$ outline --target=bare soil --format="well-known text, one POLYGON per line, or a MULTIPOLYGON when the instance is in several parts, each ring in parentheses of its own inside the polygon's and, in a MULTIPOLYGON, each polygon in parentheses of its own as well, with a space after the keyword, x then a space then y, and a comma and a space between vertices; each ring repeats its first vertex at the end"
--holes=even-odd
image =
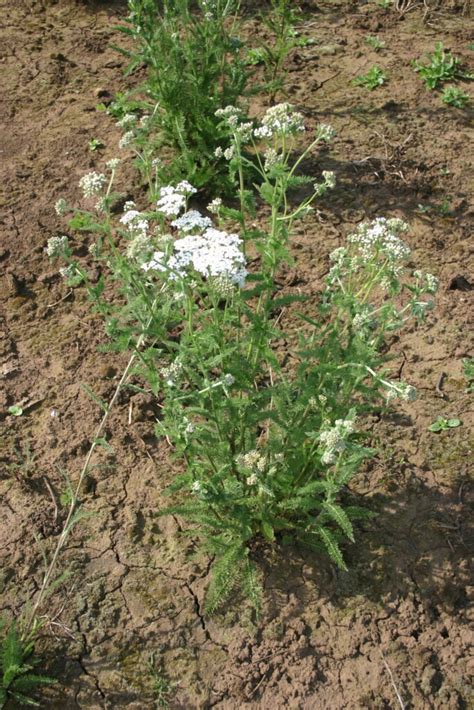
MULTIPOLYGON (((61 681, 43 695, 43 707, 60 710, 79 708, 155 708, 148 662, 151 653, 160 672, 170 683, 169 702, 171 708, 285 708, 350 709, 415 708, 466 709, 474 706, 472 632, 472 522, 473 399, 465 390, 461 359, 473 355, 472 154, 472 112, 443 106, 438 94, 427 91, 409 64, 441 40, 472 68, 472 35, 462 2, 420 3, 404 15, 371 2, 329 1, 303 4, 310 15, 302 30, 316 42, 292 54, 287 82, 289 100, 306 113, 309 127, 325 121, 337 129, 336 141, 314 164, 315 172, 335 169, 339 187, 295 236, 296 271, 288 277, 288 288, 316 295, 328 268, 327 255, 359 221, 378 215, 400 216, 409 222, 413 263, 441 278, 436 307, 421 328, 403 333, 393 347, 392 371, 419 388, 419 399, 369 423, 380 454, 351 484, 351 492, 380 515, 358 529, 356 544, 346 548, 349 573, 336 572, 327 560, 297 549, 264 549, 260 554, 267 595, 263 618, 256 624, 248 608, 233 605, 209 620, 201 612, 209 561, 194 557, 177 534, 180 521, 155 517, 163 502, 160 492, 173 475, 166 444, 152 437, 156 403, 142 394, 124 393, 109 423, 107 435, 114 452, 101 453, 84 490, 83 509, 92 516, 78 522, 62 559, 69 578, 48 600, 44 633, 45 668, 61 681), (350 85, 351 80, 375 64, 386 70, 390 80, 374 92, 350 85), (436 434, 427 428, 439 415, 462 418, 462 427, 436 434), (387 43, 378 55, 364 43, 368 33, 387 43)), ((76 479, 101 412, 80 386, 85 383, 106 400, 112 393, 125 361, 96 349, 106 342, 101 320, 92 313, 80 289, 68 290, 43 252, 48 238, 65 231, 52 206, 60 196, 76 204, 80 176, 118 154, 119 128, 95 105, 129 86, 123 77, 124 58, 108 45, 124 41, 113 28, 126 11, 124 2, 75 2, 71 0, 4 0, 1 54, 2 107, 1 156, 2 213, 0 225, 1 304, 0 363, 0 496, 0 609, 18 614, 37 591, 43 568, 42 550, 52 550, 66 515, 65 476, 76 479), (87 141, 101 138, 106 148, 91 153, 87 141), (19 418, 6 413, 14 403, 25 410, 19 418)), ((139 188, 131 166, 123 174, 123 185, 133 195, 139 188)), ((76 252, 86 254, 87 239, 74 234, 76 252)))

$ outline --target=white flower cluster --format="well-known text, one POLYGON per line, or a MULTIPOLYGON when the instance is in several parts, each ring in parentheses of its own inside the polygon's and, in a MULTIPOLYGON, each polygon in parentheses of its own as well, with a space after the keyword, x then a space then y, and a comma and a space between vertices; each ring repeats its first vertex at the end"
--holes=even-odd
POLYGON ((62 216, 67 212, 68 208, 67 202, 64 198, 60 198, 56 201, 54 209, 57 215, 62 216))
POLYGON ((253 486, 259 484, 259 475, 265 471, 267 467, 267 458, 257 450, 252 450, 244 454, 239 454, 236 458, 237 465, 245 469, 249 469, 253 472, 246 478, 246 484, 249 486, 253 486))
POLYGON ((134 137, 134 131, 132 130, 128 130, 130 131, 125 132, 119 141, 119 145, 118 143, 120 149, 124 149, 131 145, 133 143, 134 137))
POLYGON ((212 226, 212 221, 209 217, 203 216, 198 210, 190 210, 172 222, 171 225, 177 229, 186 233, 196 231, 196 230, 201 232, 205 229, 212 226))
POLYGON ((386 399, 387 403, 399 398, 406 402, 412 402, 416 400, 417 396, 417 392, 416 388, 406 383, 397 383, 383 380, 383 384, 387 387, 386 399))
POLYGON ((243 468, 250 469, 255 469, 262 473, 265 469, 267 464, 266 457, 262 453, 255 449, 251 450, 245 454, 240 454, 236 457, 236 461, 237 465, 243 468))
POLYGON ((281 163, 282 157, 274 148, 268 148, 264 155, 265 160, 264 165, 264 171, 268 172, 272 169, 277 166, 281 163))
POLYGON ((435 294, 438 290, 439 282, 437 278, 433 275, 429 273, 425 273, 417 269, 413 274, 416 279, 422 283, 425 291, 431 294, 435 294))
POLYGON ((182 373, 183 369, 183 364, 178 360, 176 360, 168 366, 161 369, 160 373, 164 378, 168 386, 173 387, 179 379, 182 373))
POLYGON ((335 129, 331 126, 327 124, 319 124, 317 128, 317 137, 320 141, 327 142, 331 141, 333 137, 334 137, 336 133, 335 129))
POLYGON ((222 206, 222 199, 220 198, 214 198, 207 206, 207 210, 212 214, 218 214, 222 206))
POLYGON ((237 234, 231 234, 212 228, 207 228, 202 235, 190 235, 174 241, 173 252, 168 258, 163 252, 155 252, 151 261, 141 266, 145 270, 154 269, 160 271, 170 271, 170 279, 185 275, 187 270, 191 268, 205 277, 212 277, 225 276, 233 283, 243 288, 247 274, 245 257, 241 250, 242 240, 237 234))
POLYGON ((410 250, 398 236, 408 230, 408 225, 402 220, 397 218, 389 219, 381 217, 369 222, 365 222, 361 224, 353 234, 348 236, 348 241, 357 247, 361 255, 365 260, 369 260, 381 252, 394 265, 398 264, 406 260, 410 254, 410 250))
POLYGON ((234 157, 235 153, 235 147, 231 146, 225 149, 224 149, 220 146, 215 149, 214 154, 216 158, 220 158, 224 157, 227 161, 229 161, 234 157))
POLYGON ((367 303, 359 312, 355 314, 352 320, 352 328, 356 331, 364 331, 373 327, 376 322, 372 314, 374 308, 367 303))
POLYGON ((354 431, 354 424, 353 420, 347 420, 337 419, 333 427, 320 433, 319 438, 324 447, 322 458, 323 464, 331 464, 335 463, 338 454, 346 448, 348 436, 354 431))
POLYGON ((95 172, 92 172, 85 175, 81 178, 79 182, 79 186, 82 190, 83 194, 85 198, 90 198, 94 196, 99 194, 102 190, 106 182, 106 178, 104 174, 99 174, 95 172))
POLYGON ((270 138, 275 135, 293 135, 305 130, 303 114, 293 110, 291 104, 285 102, 274 106, 268 109, 261 122, 261 126, 254 131, 255 138, 270 138))
POLYGON ((197 191, 188 181, 184 180, 174 187, 172 186, 166 186, 161 188, 160 193, 160 198, 157 202, 157 211, 167 216, 171 216, 176 217, 185 206, 187 196, 196 193, 197 191))
POLYGON ((136 123, 137 118, 135 114, 129 113, 127 113, 115 124, 119 127, 123 128, 128 129, 136 123))
POLYGON ((51 258, 56 258, 66 256, 70 254, 68 237, 64 235, 63 236, 50 238, 45 249, 47 255, 51 258))
POLYGON ((134 209, 131 209, 126 211, 120 219, 120 221, 128 230, 132 236, 146 234, 149 227, 149 223, 142 213, 134 209))
POLYGON ((78 274, 76 268, 74 264, 69 264, 69 265, 65 267, 60 267, 59 272, 62 278, 66 280, 72 280, 78 276, 78 274))
POLYGON ((112 171, 116 170, 120 163, 120 159, 118 158, 114 158, 110 160, 106 163, 106 167, 110 170, 112 171))
POLYGON ((223 119, 227 124, 231 128, 236 128, 239 123, 239 119, 241 115, 241 110, 234 106, 230 105, 222 109, 218 109, 215 113, 216 116, 223 119))
POLYGON ((329 189, 333 189, 336 184, 336 179, 334 171, 323 171, 322 173, 323 179, 323 183, 314 183, 314 189, 317 196, 321 196, 329 189))

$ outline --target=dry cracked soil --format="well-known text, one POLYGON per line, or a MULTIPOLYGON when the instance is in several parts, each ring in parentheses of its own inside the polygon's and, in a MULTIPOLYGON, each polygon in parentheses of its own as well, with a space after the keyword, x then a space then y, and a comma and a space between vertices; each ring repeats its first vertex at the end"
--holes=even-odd
MULTIPOLYGON (((164 503, 160 492, 173 475, 166 443, 152 436, 157 404, 151 396, 126 391, 109 419, 107 436, 112 448, 97 457, 80 501, 88 515, 74 528, 61 562, 70 575, 48 600, 41 642, 45 668, 61 682, 42 693, 42 706, 56 710, 160 707, 149 664, 153 663, 171 708, 286 708, 336 709, 431 708, 450 710, 473 708, 472 601, 472 404, 461 360, 473 355, 472 306, 474 291, 472 247, 472 112, 443 105, 438 94, 426 91, 410 63, 441 40, 472 69, 473 40, 467 2, 394 3, 386 9, 374 2, 327 1, 300 3, 306 14, 301 30, 315 42, 292 52, 286 84, 289 100, 304 112, 310 129, 320 122, 331 123, 338 132, 333 146, 318 157, 314 170, 335 170, 339 186, 294 237, 295 270, 288 274, 285 289, 317 296, 329 264, 327 256, 361 220, 378 215, 400 216, 409 222, 414 264, 439 276, 440 289, 426 323, 393 340, 391 370, 419 388, 418 400, 368 422, 378 455, 351 484, 351 492, 379 515, 358 527, 356 543, 345 548, 349 572, 336 572, 327 560, 297 549, 260 551, 266 598, 263 616, 257 624, 246 606, 231 605, 210 619, 200 611, 210 566, 177 536, 181 521, 154 515, 164 503), (383 68, 390 80, 372 93, 350 82, 375 63, 383 68), (462 419, 461 427, 435 434, 427 428, 440 415, 462 419), (386 46, 378 55, 365 43, 366 35, 376 35, 386 46)), ((81 289, 68 289, 44 253, 47 240, 65 229, 52 207, 60 196, 76 204, 80 177, 118 154, 119 128, 96 104, 133 85, 135 77, 124 78, 125 59, 110 45, 124 43, 115 28, 127 11, 124 1, 6 0, 2 1, 1 97, 0 346, 0 558, 0 609, 18 615, 37 592, 43 569, 42 549, 51 551, 65 518, 65 476, 77 477, 101 413, 80 385, 86 382, 102 399, 110 397, 125 362, 97 348, 106 342, 101 320, 92 313, 81 289), (100 138, 105 148, 91 152, 88 141, 100 138), (23 407, 22 417, 7 414, 13 404, 23 407)), ((123 167, 122 188, 132 196, 143 192, 132 166, 123 167)), ((87 236, 73 235, 76 252, 87 254, 87 236)), ((255 4, 247 3, 249 36, 253 35, 255 4)))

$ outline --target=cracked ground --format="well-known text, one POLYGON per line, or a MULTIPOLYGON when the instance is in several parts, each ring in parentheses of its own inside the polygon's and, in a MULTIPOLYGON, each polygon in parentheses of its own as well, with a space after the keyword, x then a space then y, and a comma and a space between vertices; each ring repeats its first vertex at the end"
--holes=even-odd
MULTIPOLYGON (((417 7, 403 15, 375 4, 330 1, 304 4, 310 14, 305 31, 315 43, 292 54, 286 83, 290 101, 304 111, 309 130, 321 121, 337 128, 335 144, 314 163, 314 171, 335 170, 339 187, 297 231, 294 241, 295 269, 288 274, 282 289, 317 296, 328 267, 327 255, 360 220, 378 215, 400 216, 409 222, 414 265, 434 273, 441 281, 436 306, 421 328, 406 331, 391 343, 390 372, 418 387, 419 400, 365 422, 379 455, 351 482, 351 492, 378 515, 359 527, 355 544, 345 549, 349 572, 336 572, 326 560, 298 549, 262 549, 256 553, 265 584, 265 609, 258 623, 246 605, 232 604, 210 619, 201 613, 210 561, 194 555, 193 544, 178 536, 183 521, 155 515, 166 503, 160 493, 176 472, 166 443, 152 437, 156 403, 151 396, 124 391, 108 423, 107 438, 113 448, 96 456, 80 502, 88 516, 77 522, 61 560, 67 577, 45 604, 41 644, 47 670, 61 681, 44 693, 44 708, 155 708, 149 660, 169 683, 169 706, 177 708, 397 708, 465 709, 473 706, 472 605, 472 394, 467 394, 461 359, 472 356, 472 195, 471 114, 444 106, 438 96, 426 91, 409 64, 441 40, 472 67, 472 38, 461 2, 446 2, 427 16, 417 7), (391 76, 387 85, 370 94, 349 83, 376 62, 391 76), (460 428, 436 435, 427 428, 440 415, 463 419, 460 428), (386 42, 386 50, 378 56, 364 42, 369 33, 386 42)), ((68 290, 43 252, 48 239, 65 229, 52 207, 60 196, 77 203, 79 177, 117 155, 120 132, 110 117, 95 107, 134 82, 123 78, 124 60, 110 45, 124 42, 114 27, 126 13, 125 3, 64 0, 19 0, 4 3, 1 54, 2 82, 0 269, 0 428, 0 609, 19 614, 41 584, 42 552, 52 550, 65 518, 65 478, 76 479, 101 414, 80 385, 85 382, 104 400, 112 395, 125 361, 97 349, 106 342, 101 323, 79 289, 68 290), (95 137, 105 144, 103 151, 90 152, 88 142, 95 137), (7 407, 21 402, 22 417, 7 416, 7 407)), ((121 172, 121 188, 132 196, 144 194, 129 160, 121 172)), ((75 248, 87 250, 88 236, 75 237, 75 248)), ((286 315, 288 329, 299 327, 289 308, 286 315)))

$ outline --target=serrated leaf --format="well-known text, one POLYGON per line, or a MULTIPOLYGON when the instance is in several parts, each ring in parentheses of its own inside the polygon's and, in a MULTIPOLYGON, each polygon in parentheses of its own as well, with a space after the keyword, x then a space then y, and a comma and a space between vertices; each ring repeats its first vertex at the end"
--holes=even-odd
POLYGON ((331 558, 340 569, 347 571, 347 567, 345 563, 337 541, 332 533, 326 528, 321 527, 317 531, 322 540, 330 558, 331 558))
POLYGON ((330 517, 331 519, 335 521, 351 541, 354 542, 353 527, 347 515, 343 509, 335 503, 328 501, 323 501, 323 508, 330 517))

